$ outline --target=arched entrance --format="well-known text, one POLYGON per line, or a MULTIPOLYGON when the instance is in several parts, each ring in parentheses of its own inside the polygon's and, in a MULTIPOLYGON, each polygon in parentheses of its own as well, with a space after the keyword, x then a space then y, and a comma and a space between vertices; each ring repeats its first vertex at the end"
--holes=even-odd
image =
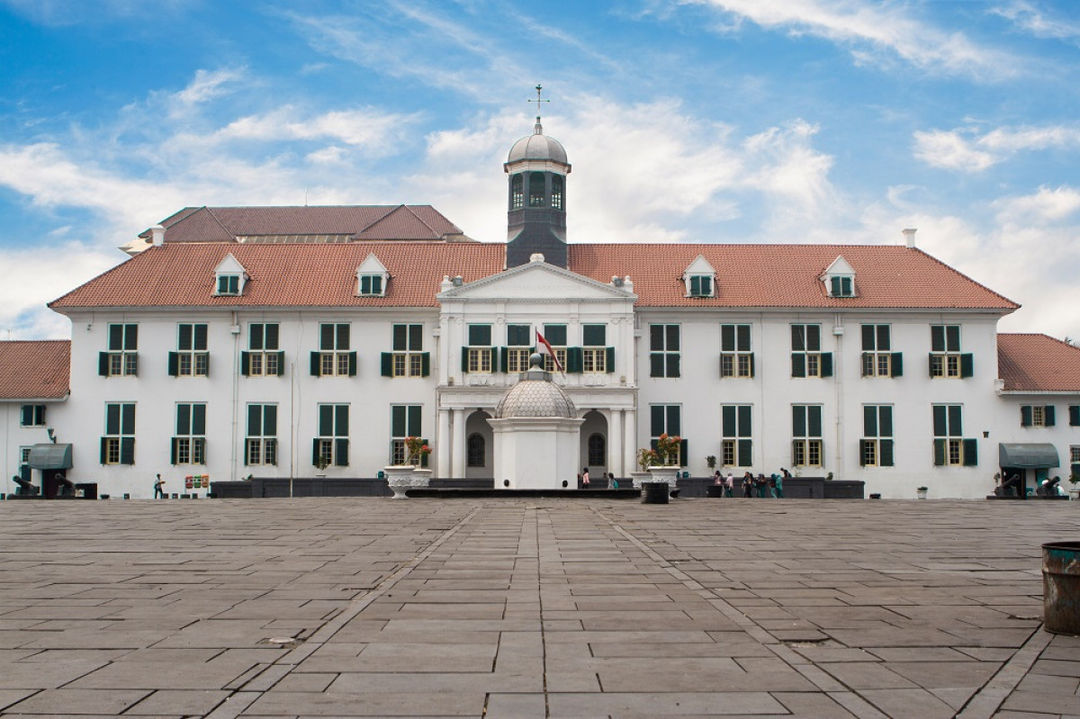
POLYGON ((589 467, 590 477, 600 479, 608 470, 608 425, 607 420, 601 412, 592 409, 584 415, 580 431, 580 467, 589 467))
POLYGON ((465 474, 466 478, 488 478, 493 477, 493 436, 491 428, 487 421, 492 415, 481 409, 470 414, 466 421, 466 427, 465 474))

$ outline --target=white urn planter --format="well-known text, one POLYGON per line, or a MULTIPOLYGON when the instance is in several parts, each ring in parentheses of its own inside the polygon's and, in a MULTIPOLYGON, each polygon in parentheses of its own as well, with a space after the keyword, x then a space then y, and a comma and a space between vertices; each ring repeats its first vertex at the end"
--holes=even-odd
POLYGON ((630 475, 632 483, 632 488, 641 490, 643 487, 643 483, 649 481, 653 481, 650 479, 651 475, 648 471, 639 471, 637 472, 630 472, 630 475))
POLYGON ((649 478, 644 481, 648 482, 667 483, 672 487, 675 487, 678 472, 678 468, 673 466, 651 466, 648 470, 649 478))
POLYGON ((928 488, 917 488, 916 491, 917 499, 925 500, 927 497, 928 488))
POLYGON ((411 465, 393 465, 384 467, 384 473, 386 477, 389 488, 394 492, 392 499, 407 499, 406 491, 416 486, 415 467, 411 465))

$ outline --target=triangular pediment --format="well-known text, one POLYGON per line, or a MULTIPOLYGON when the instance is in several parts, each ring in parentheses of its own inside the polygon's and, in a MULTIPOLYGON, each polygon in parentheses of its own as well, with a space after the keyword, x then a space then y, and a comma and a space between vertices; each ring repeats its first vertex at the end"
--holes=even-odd
POLYGON ((825 269, 822 277, 828 277, 836 275, 855 275, 855 270, 841 254, 825 269))
POLYGON ((525 300, 536 299, 548 301, 555 299, 591 300, 636 299, 636 295, 623 288, 600 282, 559 267, 542 262, 530 262, 458 287, 446 290, 439 295, 439 299, 488 300, 492 299, 525 300))
POLYGON ((703 255, 699 254, 695 259, 685 270, 684 276, 701 275, 715 275, 715 268, 707 261, 703 255))
POLYGON ((387 269, 374 253, 369 253, 365 260, 358 266, 357 271, 357 275, 368 274, 383 274, 387 273, 387 269))
POLYGON ((245 273, 245 269, 230 251, 218 264, 215 268, 215 274, 241 274, 245 273))

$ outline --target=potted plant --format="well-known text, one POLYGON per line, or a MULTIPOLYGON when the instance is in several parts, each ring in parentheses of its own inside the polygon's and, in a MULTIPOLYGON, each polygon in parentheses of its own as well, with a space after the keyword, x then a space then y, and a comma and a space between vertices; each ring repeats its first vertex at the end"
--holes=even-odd
POLYGON ((650 481, 659 482, 664 482, 674 486, 678 470, 679 450, 681 443, 681 437, 664 433, 656 441, 656 447, 652 450, 655 463, 649 466, 650 481))
POLYGON ((927 499, 928 486, 921 486, 916 488, 917 498, 920 499, 927 499))
POLYGON ((706 463, 709 470, 714 470, 716 466, 717 462, 717 457, 714 455, 710 455, 706 457, 706 463))
POLYGON ((423 438, 410 436, 405 439, 407 458, 407 463, 413 465, 414 487, 425 487, 430 485, 431 470, 425 467, 426 461, 432 450, 423 438))
POLYGON ((421 470, 419 466, 431 450, 421 437, 409 436, 404 439, 404 463, 384 467, 388 487, 394 492, 393 499, 405 499, 407 489, 428 485, 430 470, 421 470))
POLYGON ((648 470, 650 466, 658 463, 658 459, 655 451, 650 448, 640 448, 637 454, 637 463, 640 471, 630 473, 633 488, 641 489, 643 482, 648 481, 650 476, 648 470))
POLYGON ((315 465, 317 469, 316 476, 321 477, 326 477, 326 469, 330 462, 328 457, 320 453, 316 461, 315 465))

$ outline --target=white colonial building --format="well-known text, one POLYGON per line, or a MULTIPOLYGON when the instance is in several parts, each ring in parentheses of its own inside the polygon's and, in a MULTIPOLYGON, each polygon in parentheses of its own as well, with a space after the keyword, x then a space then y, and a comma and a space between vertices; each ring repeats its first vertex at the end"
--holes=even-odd
POLYGON ((158 472, 176 493, 184 476, 368 478, 404 458, 404 438, 425 437, 434 450, 428 462, 436 478, 494 478, 492 420, 496 406, 545 337, 565 371, 554 373, 579 414, 580 467, 621 477, 636 469, 635 455, 664 432, 684 438, 678 464, 694 476, 710 474, 709 456, 722 471, 771 473, 785 466, 797 474, 864 480, 867 493, 909 498, 920 485, 938 497, 980 497, 992 492, 999 470, 1067 475, 1080 458, 1080 350, 1042 335, 997 335, 996 322, 1019 306, 916 248, 913 231, 894 245, 600 244, 566 242, 568 158, 560 143, 543 134, 538 120, 534 134, 515 143, 508 156, 508 242, 474 243, 443 216, 428 206, 186 208, 130 243, 132 258, 49 304, 72 321, 69 388, 37 398, 30 382, 3 391, 6 467, 40 481, 60 470, 73 482, 97 482, 102 493, 150 496, 158 472), (44 442, 45 422, 57 444, 71 445, 69 468, 26 461, 29 446, 44 442), (35 406, 47 405, 47 420, 23 431, 14 424, 35 406))

